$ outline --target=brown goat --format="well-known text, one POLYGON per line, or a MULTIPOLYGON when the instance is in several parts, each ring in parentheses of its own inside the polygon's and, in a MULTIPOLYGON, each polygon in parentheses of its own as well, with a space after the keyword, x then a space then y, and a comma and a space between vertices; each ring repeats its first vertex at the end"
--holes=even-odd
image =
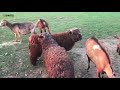
POLYGON ((36 26, 40 31, 41 34, 43 29, 44 31, 45 33, 47 29, 50 35, 52 33, 50 32, 48 24, 45 20, 41 19, 39 20, 38 21, 38 22, 36 26))
POLYGON ((31 34, 31 36, 30 36, 28 41, 29 43, 29 52, 30 62, 32 65, 36 65, 37 58, 41 56, 42 52, 42 48, 38 48, 41 47, 41 44, 38 43, 38 37, 40 37, 36 34, 31 34))
POLYGON ((59 46, 57 43, 50 34, 44 33, 43 36, 39 36, 39 40, 42 46, 43 56, 45 64, 46 69, 48 74, 50 78, 72 78, 76 77, 74 75, 74 67, 71 60, 70 59, 69 55, 68 54, 64 48, 59 46))
POLYGON ((120 37, 116 36, 113 37, 117 39, 118 39, 119 43, 118 42, 116 51, 120 56, 120 37))
POLYGON ((5 27, 5 26, 9 27, 14 34, 15 36, 15 41, 18 41, 18 37, 19 37, 21 42, 22 42, 21 34, 24 35, 32 33, 36 33, 35 30, 35 25, 32 23, 27 23, 29 22, 23 23, 13 23, 13 24, 6 20, 1 20, 0 25, 0 27, 5 27))
POLYGON ((97 71, 97 75, 100 79, 101 77, 101 75, 100 74, 105 72, 109 78, 114 78, 115 76, 115 75, 110 64, 110 59, 107 53, 104 48, 103 48, 95 37, 90 37, 92 38, 87 39, 86 44, 86 48, 88 60, 88 66, 87 70, 89 70, 90 66, 90 59, 96 66, 97 71))
MULTIPOLYGON (((61 33, 56 34, 52 34, 52 36, 60 46, 65 48, 67 51, 70 50, 71 50, 75 43, 76 42, 82 39, 82 35, 80 33, 79 29, 77 29, 73 28, 75 29, 70 29, 69 31, 61 33)), ((40 47, 36 47, 32 48, 30 47, 31 50, 30 51, 31 55, 30 53, 30 58, 33 54, 33 57, 35 57, 34 60, 32 57, 30 61, 32 61, 36 63, 37 59, 35 58, 38 57, 37 58, 41 56, 42 51, 41 51, 41 47, 40 46, 42 45, 37 45, 40 47), (41 52, 40 52, 36 51, 39 50, 39 48, 41 52), (38 56, 34 56, 37 55, 38 55, 38 56)), ((30 35, 31 40, 29 40, 29 45, 33 45, 31 46, 36 45, 39 43, 37 43, 38 41, 37 40, 39 39, 35 38, 39 36, 37 35, 33 36, 35 37, 31 36, 30 35), (31 42, 33 43, 32 40, 34 40, 34 44, 30 44, 32 43, 31 42)), ((35 65, 34 63, 33 65, 35 65)))

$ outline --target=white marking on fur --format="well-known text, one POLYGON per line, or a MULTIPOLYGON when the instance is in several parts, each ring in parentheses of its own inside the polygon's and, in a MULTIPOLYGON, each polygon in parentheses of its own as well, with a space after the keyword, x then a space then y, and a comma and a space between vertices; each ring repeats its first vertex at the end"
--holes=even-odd
POLYGON ((43 22, 44 25, 47 25, 45 24, 47 23, 43 22))
POLYGON ((79 29, 77 28, 73 28, 69 30, 72 32, 74 30, 79 29))
POLYGON ((99 49, 100 51, 100 46, 98 45, 94 45, 93 47, 94 51, 95 49, 99 49))
POLYGON ((5 21, 1 20, 0 22, 0 26, 2 26, 2 23, 5 21))
POLYGON ((2 19, 0 22, 0 27, 2 24, 2 19))

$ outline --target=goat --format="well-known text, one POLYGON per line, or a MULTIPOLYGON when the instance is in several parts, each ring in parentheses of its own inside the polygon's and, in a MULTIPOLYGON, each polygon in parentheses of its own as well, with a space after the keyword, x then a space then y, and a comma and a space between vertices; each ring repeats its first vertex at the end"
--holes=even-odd
POLYGON ((49 29, 48 23, 44 20, 43 19, 39 19, 37 25, 36 26, 40 31, 41 34, 43 29, 45 33, 47 29, 50 35, 51 33, 49 29))
POLYGON ((18 40, 18 36, 20 38, 20 42, 22 42, 21 34, 24 35, 32 33, 36 33, 35 30, 35 25, 34 24, 29 22, 21 23, 13 23, 13 24, 6 20, 1 20, 0 25, 0 27, 5 27, 5 26, 9 27, 14 34, 15 35, 15 39, 16 43, 18 40))

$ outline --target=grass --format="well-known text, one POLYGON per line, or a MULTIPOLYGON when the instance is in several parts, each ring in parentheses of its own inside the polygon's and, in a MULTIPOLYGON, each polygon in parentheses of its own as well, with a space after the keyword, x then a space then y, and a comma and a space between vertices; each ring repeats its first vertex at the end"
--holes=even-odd
MULTIPOLYGON (((81 32, 84 40, 92 36, 94 36, 98 38, 104 38, 115 35, 120 35, 120 24, 119 26, 120 20, 120 13, 118 12, 1 12, 0 15, 0 20, 2 19, 6 19, 10 21, 11 22, 35 22, 40 18, 42 18, 46 20, 49 24, 50 30, 51 28, 52 33, 63 32, 68 29, 74 27, 81 28, 81 32), (4 17, 5 14, 14 14, 14 17, 4 17)), ((36 68, 45 67, 40 63, 42 62, 38 62, 38 65, 35 69, 32 65, 31 66, 29 62, 28 51, 28 39, 29 35, 23 36, 22 35, 23 41, 20 45, 19 43, 15 44, 10 44, 5 46, 3 44, 5 43, 12 42, 10 41, 14 40, 14 36, 10 29, 6 27, 7 28, 0 28, 0 45, 3 45, 3 46, 0 46, 0 77, 11 77, 9 76, 18 77, 26 77, 25 74, 32 73, 36 70, 36 68)), ((37 74, 36 77, 40 77, 42 77, 37 74)), ((35 77, 36 76, 30 76, 33 77, 35 77)))

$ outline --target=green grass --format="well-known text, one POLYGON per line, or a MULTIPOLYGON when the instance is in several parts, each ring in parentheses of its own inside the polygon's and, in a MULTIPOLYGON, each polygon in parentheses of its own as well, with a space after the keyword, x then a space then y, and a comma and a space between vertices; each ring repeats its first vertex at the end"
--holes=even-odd
MULTIPOLYGON (((46 20, 49 24, 50 30, 51 28, 52 33, 63 32, 68 29, 74 27, 81 28, 81 32, 84 40, 92 36, 94 36, 98 38, 104 38, 115 35, 120 35, 120 13, 118 12, 26 12, 1 12, 0 15, 0 20, 2 19, 6 19, 10 21, 11 22, 27 22, 32 21, 30 22, 35 22, 40 18, 42 18, 46 20), (14 14, 14 17, 6 17, 2 16, 5 14, 14 14)), ((17 44, 8 46, 3 46, 5 47, 0 48, 0 77, 6 77, 13 74, 14 73, 18 73, 18 76, 16 77, 24 77, 24 74, 30 72, 28 71, 33 70, 33 68, 30 64, 29 62, 28 51, 28 39, 29 35, 24 36, 23 34, 22 39, 23 37, 23 41, 21 44, 17 44), (19 66, 19 60, 20 58, 22 62, 22 66, 19 66), (7 53, 6 55, 4 54, 7 53), (17 67, 18 66, 20 67, 17 67)), ((0 28, 0 44, 14 40, 14 36, 10 29, 6 27, 5 29, 0 28)), ((38 68, 42 66, 43 67, 43 65, 41 65, 41 62, 39 62, 38 68)))

